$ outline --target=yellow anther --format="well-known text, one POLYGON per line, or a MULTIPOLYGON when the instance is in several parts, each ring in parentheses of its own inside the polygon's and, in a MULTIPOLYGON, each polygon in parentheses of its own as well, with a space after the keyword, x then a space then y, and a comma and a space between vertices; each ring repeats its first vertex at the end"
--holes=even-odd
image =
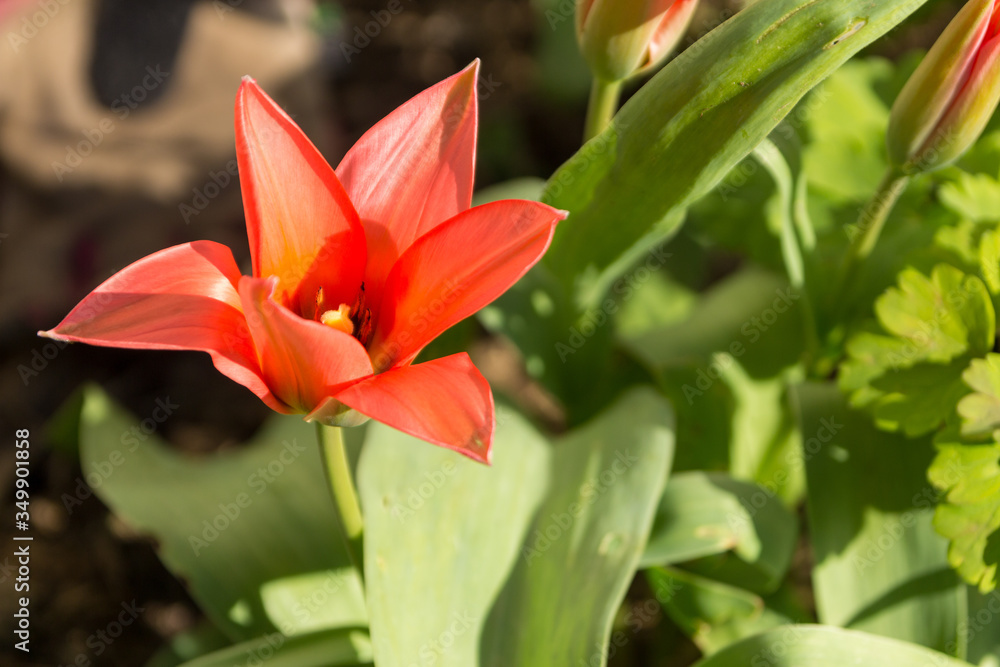
POLYGON ((351 308, 345 304, 341 304, 337 310, 328 310, 322 313, 320 320, 323 324, 342 331, 350 335, 354 334, 354 325, 350 317, 351 308))

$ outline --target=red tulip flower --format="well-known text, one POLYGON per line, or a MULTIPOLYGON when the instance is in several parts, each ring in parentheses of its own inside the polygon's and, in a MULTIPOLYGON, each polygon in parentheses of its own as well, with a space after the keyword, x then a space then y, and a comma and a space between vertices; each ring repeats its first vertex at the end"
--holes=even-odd
POLYGON ((495 417, 490 387, 465 353, 413 365, 414 357, 436 336, 501 295, 543 256, 564 213, 533 201, 507 200, 470 208, 473 184, 477 114, 476 83, 478 62, 415 97, 370 129, 333 170, 299 128, 249 77, 240 85, 236 105, 237 154, 252 261, 252 276, 242 276, 228 247, 206 240, 161 250, 123 269, 89 294, 56 328, 40 334, 60 340, 134 349, 183 349, 209 352, 217 370, 250 389, 274 410, 333 425, 354 425, 370 418, 484 462, 489 460, 495 417))

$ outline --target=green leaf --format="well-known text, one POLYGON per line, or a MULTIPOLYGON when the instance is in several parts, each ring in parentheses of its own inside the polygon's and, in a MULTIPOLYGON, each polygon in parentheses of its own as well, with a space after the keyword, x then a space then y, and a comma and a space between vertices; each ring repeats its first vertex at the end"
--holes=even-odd
POLYGON ((946 494, 935 514, 934 525, 938 532, 949 540, 948 561, 967 582, 988 593, 997 587, 997 566, 1000 560, 1000 443, 975 444, 964 441, 955 428, 948 428, 936 438, 938 453, 927 474, 932 483, 946 494))
POLYGON ((943 264, 935 267, 929 278, 912 269, 905 270, 899 275, 898 287, 889 289, 876 301, 875 308, 879 321, 887 332, 911 344, 917 351, 919 360, 943 363, 968 352, 974 355, 981 355, 992 348, 995 334, 995 319, 988 293, 979 279, 973 276, 967 276, 957 268, 943 264))
POLYGON ((796 216, 797 207, 800 203, 797 199, 801 189, 797 186, 803 181, 797 180, 790 165, 778 146, 768 139, 764 139, 753 151, 754 158, 766 168, 774 180, 777 190, 775 197, 769 202, 768 215, 775 221, 774 226, 778 229, 785 271, 792 286, 801 291, 806 283, 803 247, 810 250, 815 243, 815 232, 807 214, 796 216))
POLYGON ((961 431, 963 436, 978 437, 993 435, 993 439, 1000 440, 1000 355, 991 353, 984 359, 974 359, 962 376, 964 383, 975 392, 968 395, 958 402, 957 411, 962 420, 961 431))
POLYGON ((673 621, 683 630, 706 655, 710 655, 735 642, 769 629, 789 623, 789 619, 766 607, 763 599, 752 593, 678 570, 669 568, 656 568, 647 572, 647 577, 656 596, 673 621))
POLYGON ((334 630, 320 633, 308 634, 288 639, 279 633, 273 633, 224 649, 185 663, 180 667, 230 667, 234 665, 266 665, 272 667, 371 667, 372 655, 371 644, 366 632, 359 630, 334 630))
POLYGON ((707 193, 771 131, 808 91, 865 46, 884 34, 923 4, 923 0, 889 0, 873 4, 866 0, 836 0, 822 3, 809 0, 773 0, 748 7, 685 50, 630 99, 603 133, 588 143, 550 178, 544 201, 572 212, 571 219, 559 228, 546 260, 567 288, 588 290, 589 286, 578 278, 586 273, 597 279, 647 233, 647 244, 674 232, 683 219, 676 214, 707 193))
POLYGON ((954 414, 955 406, 969 391, 961 379, 961 372, 967 358, 963 358, 946 365, 932 364, 921 364, 890 373, 872 382, 871 386, 884 394, 873 407, 872 412, 879 426, 886 430, 903 432, 911 438, 937 431, 954 414))
MULTIPOLYGON (((135 418, 116 407, 98 388, 87 389, 80 427, 82 469, 89 479, 100 480, 94 491, 125 523, 156 538, 160 559, 186 586, 208 617, 233 640, 248 640, 279 630, 287 635, 297 634, 300 622, 283 614, 269 616, 262 589, 270 582, 349 566, 349 560, 338 534, 335 517, 323 473, 313 427, 297 418, 274 417, 244 449, 200 459, 175 454, 155 434, 140 443, 132 434, 140 432, 135 418)), ((331 591, 320 607, 346 625, 359 626, 366 622, 357 581, 331 591)))
POLYGON ((910 667, 973 667, 968 663, 908 642, 881 637, 866 633, 825 626, 803 625, 790 625, 765 632, 744 640, 698 662, 695 667, 833 667, 885 667, 889 666, 910 667))
POLYGON ((964 172, 957 172, 957 180, 943 184, 939 191, 940 200, 947 207, 965 219, 974 222, 1000 222, 1000 182, 993 176, 986 174, 972 174, 964 172))
POLYGON ((805 117, 809 140, 803 151, 803 162, 810 189, 837 205, 864 201, 871 196, 872 185, 879 182, 887 166, 884 145, 885 130, 890 110, 875 92, 875 87, 889 79, 893 71, 892 64, 883 59, 871 58, 847 62, 817 88, 806 102, 808 112, 805 117))
POLYGON ((743 562, 752 566, 753 573, 764 580, 763 590, 774 590, 787 572, 798 534, 796 518, 784 506, 774 492, 754 484, 739 481, 721 473, 687 472, 672 476, 660 500, 649 541, 640 563, 641 567, 672 564, 730 551, 743 562))
POLYGON ((346 567, 342 569, 313 572, 270 581, 264 584, 260 590, 262 602, 269 618, 289 636, 307 634, 329 628, 348 627, 366 622, 367 614, 362 586, 353 567, 346 567))
POLYGON ((217 628, 209 622, 204 621, 190 629, 185 631, 170 639, 169 643, 162 647, 146 662, 144 667, 175 667, 215 651, 230 647, 232 642, 217 628))
POLYGON ((731 390, 734 402, 731 418, 730 462, 729 470, 734 477, 754 482, 765 487, 771 495, 776 495, 788 506, 795 506, 802 498, 805 486, 801 454, 801 438, 795 417, 791 412, 786 393, 788 382, 784 374, 772 378, 756 379, 751 377, 739 362, 735 362, 723 370, 722 380, 731 390))
POLYGON ((801 332, 800 293, 788 286, 787 282, 771 273, 751 267, 726 278, 702 296, 687 319, 677 324, 647 331, 636 337, 623 339, 623 345, 648 366, 660 370, 690 364, 706 367, 712 362, 714 353, 726 353, 739 360, 740 364, 754 377, 773 377, 782 369, 797 363, 801 350, 801 332))
POLYGON ((815 564, 813 578, 819 620, 823 623, 857 629, 922 644, 931 648, 964 654, 965 637, 958 634, 957 626, 965 601, 965 590, 948 566, 946 555, 947 545, 931 526, 936 493, 924 477, 934 452, 928 439, 913 440, 878 431, 865 414, 847 408, 844 397, 830 384, 805 384, 796 388, 793 395, 800 415, 808 488, 807 509, 815 564))
POLYGON ((979 257, 980 269, 983 279, 993 296, 1000 294, 1000 231, 994 230, 988 230, 981 238, 979 248, 979 257))
POLYGON ((631 580, 648 535, 657 501, 662 492, 673 451, 672 413, 663 400, 649 390, 634 390, 596 419, 551 445, 519 417, 510 417, 497 426, 494 466, 487 468, 379 425, 371 427, 358 471, 365 522, 366 579, 375 655, 380 667, 409 666, 418 656, 423 662, 460 667, 579 663, 590 659, 600 647, 608 647, 612 620, 631 580))
POLYGON ((949 265, 936 265, 929 277, 913 269, 906 269, 898 276, 898 286, 887 289, 876 301, 875 308, 880 328, 889 335, 866 332, 857 333, 847 344, 848 359, 842 364, 839 382, 842 389, 851 393, 851 405, 870 408, 881 428, 892 431, 900 430, 913 437, 939 429, 952 416, 956 403, 969 391, 960 378, 971 357, 984 355, 993 347, 996 330, 996 316, 989 293, 981 280, 949 265))

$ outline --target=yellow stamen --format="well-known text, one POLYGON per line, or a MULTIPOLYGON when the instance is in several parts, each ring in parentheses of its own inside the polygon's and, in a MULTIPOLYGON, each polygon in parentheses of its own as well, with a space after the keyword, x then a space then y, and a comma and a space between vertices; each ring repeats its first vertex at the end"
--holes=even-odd
POLYGON ((345 304, 341 304, 337 310, 328 310, 322 313, 320 320, 323 324, 342 331, 350 335, 354 334, 354 325, 350 317, 350 307, 345 304))

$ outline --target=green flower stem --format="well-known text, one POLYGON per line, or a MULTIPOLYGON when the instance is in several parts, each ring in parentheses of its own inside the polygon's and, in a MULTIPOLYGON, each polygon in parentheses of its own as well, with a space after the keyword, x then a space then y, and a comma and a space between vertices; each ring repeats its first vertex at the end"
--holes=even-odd
POLYGON ((345 545, 352 562, 362 582, 364 581, 363 538, 363 519, 341 429, 317 423, 317 435, 326 472, 345 545))
POLYGON ((852 231, 851 244, 840 268, 835 295, 837 299, 835 303, 841 314, 845 311, 850 290, 862 264, 871 254, 890 214, 898 200, 908 185, 910 178, 895 168, 890 168, 883 178, 873 198, 862 210, 859 218, 852 231))
POLYGON ((908 184, 910 177, 894 169, 889 169, 883 178, 875 195, 869 204, 863 209, 857 224, 858 232, 853 237, 847 260, 853 263, 864 261, 872 252, 884 227, 889 215, 908 184))
POLYGON ((596 136, 606 128, 617 111, 620 98, 622 82, 608 82, 595 78, 591 90, 586 119, 584 135, 584 142, 588 141, 596 136))

